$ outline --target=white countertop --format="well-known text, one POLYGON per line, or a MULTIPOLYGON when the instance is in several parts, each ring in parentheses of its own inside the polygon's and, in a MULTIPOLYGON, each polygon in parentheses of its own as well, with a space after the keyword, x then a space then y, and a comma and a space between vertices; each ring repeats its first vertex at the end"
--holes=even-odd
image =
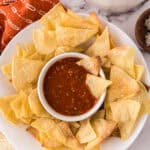
MULTIPOLYGON (((129 11, 121 13, 116 13, 107 12, 107 13, 102 11, 101 9, 93 7, 92 6, 87 4, 86 1, 88 0, 61 0, 63 3, 72 9, 77 12, 85 12, 96 11, 98 15, 100 15, 104 16, 111 22, 115 24, 123 30, 134 40, 135 40, 134 29, 136 21, 138 17, 142 12, 148 8, 150 8, 150 0, 144 0, 137 5, 135 6, 129 11)), ((150 117, 149 117, 144 127, 144 128, 139 136, 133 144, 129 149, 130 150, 150 150, 150 117)), ((150 53, 146 52, 143 52, 144 58, 145 58, 150 70, 150 53)), ((133 1, 135 0, 130 0, 133 1)))

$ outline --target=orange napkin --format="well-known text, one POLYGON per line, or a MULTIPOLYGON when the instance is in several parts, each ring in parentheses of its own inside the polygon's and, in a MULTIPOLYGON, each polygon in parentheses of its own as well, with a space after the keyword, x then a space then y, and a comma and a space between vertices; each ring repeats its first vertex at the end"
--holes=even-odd
POLYGON ((42 17, 45 13, 49 11, 49 9, 53 7, 58 1, 59 0, 0 0, 0 52, 2 52, 2 51, 10 40, 22 29, 29 24, 42 17))

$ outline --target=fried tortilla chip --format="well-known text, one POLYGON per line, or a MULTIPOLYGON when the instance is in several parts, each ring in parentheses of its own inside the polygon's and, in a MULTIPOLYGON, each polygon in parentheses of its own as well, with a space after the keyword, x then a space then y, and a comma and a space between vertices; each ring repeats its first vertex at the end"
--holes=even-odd
POLYGON ((44 132, 43 133, 47 132, 47 133, 52 131, 56 126, 56 125, 55 121, 49 118, 40 118, 31 123, 31 127, 32 127, 36 129, 40 132, 44 132))
POLYGON ((12 65, 11 64, 7 64, 3 66, 2 65, 1 71, 2 69, 3 74, 7 76, 10 81, 12 78, 12 65))
POLYGON ((40 54, 49 54, 54 52, 57 46, 56 37, 55 31, 46 30, 42 29, 44 30, 38 29, 34 29, 33 32, 33 41, 37 50, 40 54))
POLYGON ((98 111, 92 116, 91 120, 92 119, 101 119, 105 117, 105 110, 103 109, 98 111))
POLYGON ((95 12, 92 12, 88 15, 90 16, 86 16, 88 17, 84 20, 88 20, 87 21, 92 23, 93 24, 97 26, 97 29, 98 27, 100 31, 103 31, 104 29, 104 27, 100 19, 96 14, 95 12))
POLYGON ((19 122, 19 121, 16 116, 10 105, 11 105, 12 102, 16 99, 16 95, 10 95, 12 96, 8 96, 2 97, 0 99, 0 110, 5 118, 9 121, 14 124, 18 124, 19 122))
POLYGON ((28 58, 28 57, 36 52, 36 49, 33 43, 28 43, 24 45, 18 44, 16 45, 17 51, 17 56, 20 58, 28 58))
POLYGON ((90 121, 90 119, 87 119, 80 122, 81 125, 76 135, 76 139, 77 138, 79 142, 83 144, 83 143, 87 143, 95 139, 97 138, 95 137, 97 137, 95 132, 92 127, 90 121))
POLYGON ((16 44, 17 54, 18 57, 22 58, 23 56, 23 50, 24 50, 20 44, 16 44))
POLYGON ((17 51, 17 56, 20 58, 24 58, 34 60, 44 60, 45 56, 39 53, 38 52, 36 49, 34 44, 33 43, 29 43, 25 45, 23 46, 22 46, 19 44, 16 45, 17 51))
POLYGON ((134 49, 130 47, 126 47, 125 46, 121 47, 117 47, 111 50, 110 53, 109 58, 110 56, 111 62, 112 64, 117 66, 121 68, 126 71, 126 72, 134 78, 135 78, 134 62, 134 49))
POLYGON ((74 135, 75 135, 80 127, 80 124, 77 122, 70 122, 69 125, 71 130, 74 135))
POLYGON ((23 52, 23 56, 24 58, 28 58, 35 53, 36 53, 37 50, 36 49, 34 44, 33 43, 29 43, 23 46, 25 47, 22 49, 24 49, 23 52))
POLYGON ((104 102, 104 107, 106 114, 106 119, 109 120, 113 120, 112 117, 113 119, 111 110, 110 105, 110 101, 108 101, 107 96, 104 102))
MULTIPOLYGON (((106 69, 110 70, 110 69, 112 65, 110 59, 106 57, 105 57, 103 58, 102 59, 102 67, 106 69)), ((109 72, 110 72, 110 71, 109 70, 109 72)))
MULTIPOLYGON (((64 122, 60 122, 59 124, 58 122, 58 128, 60 129, 63 134, 65 140, 63 144, 67 147, 73 150, 82 150, 83 148, 83 147, 77 140, 71 131, 69 127, 68 123, 64 122)), ((62 140, 61 138, 60 140, 62 140)))
POLYGON ((40 133, 38 130, 30 126, 25 130, 28 132, 37 140, 40 142, 41 142, 40 133))
POLYGON ((101 150, 99 143, 98 145, 93 148, 92 150, 101 150))
POLYGON ((29 104, 30 108, 33 113, 34 114, 38 117, 50 117, 50 116, 43 107, 40 102, 39 99, 37 92, 37 89, 33 89, 35 90, 32 90, 28 98, 29 102, 29 104))
POLYGON ((140 87, 140 92, 136 95, 133 97, 132 96, 132 100, 139 102, 140 102, 141 106, 140 115, 149 114, 150 114, 150 95, 146 89, 142 82, 139 81, 138 83, 140 87))
POLYGON ((43 63, 42 61, 32 60, 30 60, 22 58, 14 57, 12 63, 12 81, 13 85, 16 90, 20 90, 26 87, 29 87, 29 84, 34 83, 37 81, 38 77, 39 74, 41 69, 42 69, 43 63))
POLYGON ((132 133, 134 129, 139 116, 139 113, 141 108, 141 104, 138 102, 131 99, 122 99, 124 100, 120 100, 113 102, 110 103, 113 117, 113 120, 117 122, 120 130, 121 138, 124 139, 128 139, 132 133))
POLYGON ((39 132, 38 130, 32 127, 28 127, 30 128, 27 128, 27 130, 30 134, 34 136, 34 138, 35 138, 40 142, 43 147, 48 148, 55 148, 60 147, 63 145, 61 144, 55 140, 55 138, 49 136, 48 137, 46 133, 39 132))
POLYGON ((62 144, 55 140, 55 138, 53 138, 53 137, 49 135, 48 134, 48 137, 46 133, 40 133, 41 140, 42 142, 42 146, 48 148, 57 148, 63 146, 62 144))
POLYGON ((110 37, 110 48, 112 49, 116 47, 117 47, 116 44, 111 36, 110 37))
POLYGON ((66 52, 83 52, 84 50, 82 48, 78 47, 73 47, 63 46, 59 46, 61 47, 57 47, 55 52, 55 56, 66 52))
POLYGON ((101 60, 99 56, 94 56, 96 57, 90 57, 83 59, 82 59, 76 63, 78 64, 78 65, 83 67, 84 68, 90 73, 96 75, 98 75, 100 70, 101 64, 101 60))
POLYGON ((139 81, 140 81, 144 72, 144 67, 141 65, 137 65, 133 66, 135 67, 135 79, 139 81))
POLYGON ((55 148, 45 148, 42 150, 70 150, 70 149, 64 146, 60 146, 62 147, 58 147, 54 149, 55 148))
POLYGON ((86 54, 90 56, 100 56, 102 58, 106 56, 106 54, 107 56, 110 49, 110 44, 109 35, 108 28, 106 27, 102 34, 99 36, 98 35, 94 43, 89 47, 87 51, 85 51, 86 54))
POLYGON ((70 27, 84 29, 95 29, 97 28, 98 30, 98 26, 92 22, 89 21, 84 19, 85 18, 83 18, 79 16, 78 15, 78 19, 75 18, 77 17, 72 17, 74 16, 67 14, 69 13, 61 12, 60 13, 61 21, 61 25, 65 27, 70 27))
POLYGON ((40 52, 36 52, 34 53, 28 57, 28 59, 35 60, 44 61, 46 56, 39 53, 40 52))
MULTIPOLYGON (((76 27, 85 28, 85 27, 90 29, 91 28, 95 27, 93 28, 99 28, 97 29, 101 31, 103 30, 103 26, 100 20, 95 13, 96 12, 91 12, 88 17, 84 16, 82 17, 72 11, 73 10, 68 9, 67 12, 68 15, 77 20, 78 20, 78 23, 75 23, 75 26, 74 24, 71 26, 69 27, 76 27), (80 25, 78 24, 82 22, 83 23, 85 24, 80 24, 80 25)), ((66 20, 67 22, 68 24, 68 20, 66 20)))
POLYGON ((140 88, 136 80, 134 79, 130 76, 123 70, 120 68, 116 66, 112 66, 111 69, 110 75, 110 79, 112 82, 112 83, 107 92, 107 101, 113 101, 120 98, 129 96, 133 96, 137 94, 140 90, 140 88))
POLYGON ((67 14, 73 17, 74 18, 78 19, 76 20, 81 20, 81 16, 80 16, 76 13, 71 10, 72 9, 67 9, 67 14))
POLYGON ((107 138, 110 136, 116 126, 116 122, 112 121, 108 121, 103 119, 96 119, 92 121, 92 128, 93 126, 95 133, 96 131, 97 137, 97 138, 90 142, 86 145, 85 150, 90 150, 94 148, 101 143, 107 138))
POLYGON ((28 96, 22 91, 20 91, 20 92, 15 99, 15 100, 12 101, 10 105, 15 114, 15 115, 17 118, 18 119, 22 121, 23 123, 28 124, 31 122, 33 114, 29 106, 28 100, 28 96))
POLYGON ((98 30, 96 29, 85 29, 75 28, 69 27, 65 27, 58 25, 56 27, 56 36, 57 42, 59 46, 64 46, 75 47, 85 42, 95 35, 96 34, 98 30))
POLYGON ((48 30, 54 30, 56 26, 56 24, 60 24, 61 19, 60 14, 60 12, 65 12, 65 11, 62 4, 60 3, 57 4, 47 13, 40 19, 40 22, 44 27, 45 28, 48 30))
POLYGON ((111 85, 112 82, 101 77, 99 77, 89 74, 87 74, 86 81, 86 83, 90 90, 94 97, 95 96, 97 98, 101 96, 108 86, 111 85))
POLYGON ((41 118, 39 119, 35 120, 37 121, 32 122, 31 126, 35 128, 41 132, 43 132, 47 133, 47 135, 53 136, 56 140, 64 145, 69 148, 73 150, 82 150, 83 147, 79 143, 74 136, 70 128, 69 127, 68 123, 64 122, 61 122, 57 123, 53 120, 48 118, 41 118))

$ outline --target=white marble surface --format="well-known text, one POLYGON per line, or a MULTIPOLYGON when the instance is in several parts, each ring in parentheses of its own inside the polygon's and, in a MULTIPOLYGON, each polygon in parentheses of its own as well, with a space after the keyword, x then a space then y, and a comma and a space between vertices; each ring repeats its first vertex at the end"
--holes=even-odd
MULTIPOLYGON (((150 8, 150 0, 143 0, 142 4, 140 4, 131 9, 126 12, 117 13, 115 14, 114 12, 112 13, 108 11, 106 12, 102 11, 102 9, 96 8, 86 3, 91 0, 61 0, 63 3, 72 9, 77 12, 85 12, 96 11, 98 15, 101 15, 105 17, 110 21, 115 24, 123 30, 136 42, 134 32, 135 24, 138 17, 142 12, 148 8, 150 8)), ((150 117, 149 117, 146 124, 145 124, 144 128, 141 133, 137 139, 129 149, 130 150, 150 150, 150 117)), ((144 52, 143 51, 144 58, 145 58, 150 70, 150 53, 144 52)), ((131 0, 129 1, 133 1, 135 0, 131 0)), ((106 9, 109 10, 109 9, 110 8, 106 9)), ((123 10, 125 11, 124 8, 123 10)), ((123 0, 119 0, 121 1, 123 0)))

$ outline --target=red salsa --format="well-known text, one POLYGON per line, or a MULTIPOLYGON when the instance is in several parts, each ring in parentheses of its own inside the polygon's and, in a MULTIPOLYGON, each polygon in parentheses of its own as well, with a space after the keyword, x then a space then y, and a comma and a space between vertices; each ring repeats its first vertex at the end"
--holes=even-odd
POLYGON ((82 114, 86 112, 94 106, 96 102, 96 98, 92 95, 85 82, 88 71, 82 67, 77 65, 76 62, 81 59, 77 58, 75 58, 69 57, 71 58, 66 58, 59 61, 58 61, 51 66, 47 72, 44 81, 44 86, 43 84, 45 98, 50 106, 58 112, 65 115, 72 116, 78 115, 82 114))

